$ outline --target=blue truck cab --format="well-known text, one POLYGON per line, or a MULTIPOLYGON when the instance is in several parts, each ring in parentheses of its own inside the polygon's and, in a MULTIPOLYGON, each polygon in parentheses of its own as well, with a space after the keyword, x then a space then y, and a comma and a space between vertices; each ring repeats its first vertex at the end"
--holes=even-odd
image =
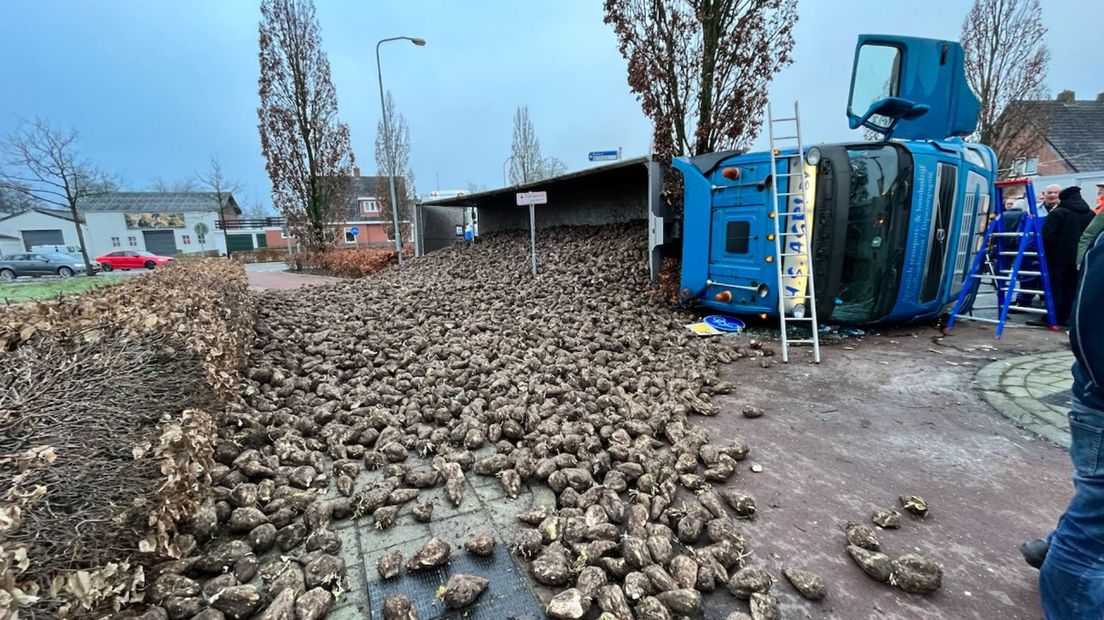
POLYGON ((979 103, 964 79, 962 48, 955 42, 881 35, 862 35, 857 44, 848 109, 849 126, 868 128, 883 135, 882 141, 824 144, 776 152, 774 170, 770 152, 724 152, 674 160, 684 179, 681 292, 682 302, 736 315, 777 316, 781 310, 794 317, 806 313, 802 301, 812 275, 819 321, 855 325, 922 320, 938 316, 957 298, 986 223, 997 174, 995 154, 989 147, 961 140, 975 130, 979 103), (774 237, 776 212, 783 235, 780 254, 774 237), (778 206, 773 205, 772 175, 778 175, 778 206))

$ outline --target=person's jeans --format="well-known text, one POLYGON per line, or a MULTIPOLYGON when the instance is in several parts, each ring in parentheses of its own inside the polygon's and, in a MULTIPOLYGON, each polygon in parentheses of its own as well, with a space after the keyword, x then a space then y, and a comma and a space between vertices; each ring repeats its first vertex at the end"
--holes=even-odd
POLYGON ((1040 572, 1039 584, 1042 604, 1047 620, 1101 620, 1104 616, 1104 445, 1104 411, 1086 406, 1075 395, 1069 417, 1071 432, 1070 454, 1074 467, 1074 496, 1049 540, 1050 546, 1040 572))

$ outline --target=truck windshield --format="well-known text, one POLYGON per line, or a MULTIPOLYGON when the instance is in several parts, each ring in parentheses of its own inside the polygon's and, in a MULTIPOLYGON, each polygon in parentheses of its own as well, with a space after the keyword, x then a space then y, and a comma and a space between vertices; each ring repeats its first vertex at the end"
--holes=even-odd
POLYGON ((907 188, 908 171, 895 146, 883 144, 848 148, 850 168, 850 187, 847 229, 840 286, 832 316, 835 321, 850 323, 876 322, 892 311, 900 281, 900 274, 896 267, 899 249, 894 230, 908 216, 903 212, 908 203, 907 188))

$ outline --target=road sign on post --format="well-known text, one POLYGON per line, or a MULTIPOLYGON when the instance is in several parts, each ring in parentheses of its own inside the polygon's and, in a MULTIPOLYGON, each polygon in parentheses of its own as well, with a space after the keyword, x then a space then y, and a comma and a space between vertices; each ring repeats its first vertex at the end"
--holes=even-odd
POLYGON ((620 159, 620 149, 616 150, 598 151, 590 152, 588 155, 588 160, 593 162, 596 161, 614 161, 620 159))
POLYGON ((534 278, 537 274, 537 270, 535 226, 535 205, 542 204, 547 204, 547 193, 544 191, 536 191, 532 192, 520 192, 516 194, 517 206, 529 206, 531 241, 531 271, 534 278))

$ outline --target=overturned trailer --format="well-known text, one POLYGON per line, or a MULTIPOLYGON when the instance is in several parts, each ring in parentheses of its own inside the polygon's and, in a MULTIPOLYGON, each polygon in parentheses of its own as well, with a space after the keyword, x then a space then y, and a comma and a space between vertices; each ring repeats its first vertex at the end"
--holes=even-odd
POLYGON ((509 230, 530 230, 529 208, 517 205, 517 194, 541 190, 547 193, 547 204, 537 206, 533 224, 537 233, 542 229, 561 226, 598 225, 646 220, 649 226, 650 268, 653 279, 657 278, 664 251, 675 251, 667 243, 677 235, 665 203, 660 196, 663 176, 662 167, 654 157, 646 156, 595 167, 540 181, 421 203, 416 208, 417 228, 416 253, 421 255, 451 244, 466 241, 464 230, 470 226, 478 235, 509 230))

